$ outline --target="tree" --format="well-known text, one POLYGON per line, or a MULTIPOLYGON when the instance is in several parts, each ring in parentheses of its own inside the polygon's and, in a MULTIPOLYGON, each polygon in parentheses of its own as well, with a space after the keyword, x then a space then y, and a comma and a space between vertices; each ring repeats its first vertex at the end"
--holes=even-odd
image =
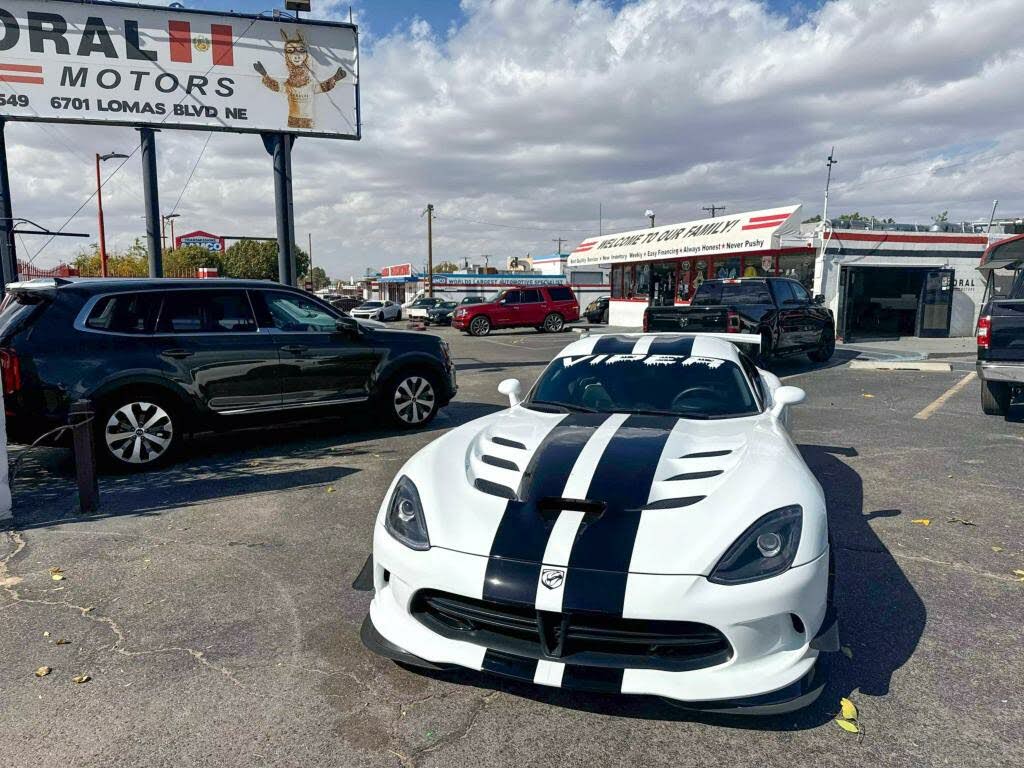
POLYGON ((216 268, 219 274, 224 275, 224 260, 222 254, 196 245, 188 245, 181 248, 169 250, 164 253, 163 262, 165 275, 176 277, 195 277, 200 267, 216 268))
MULTIPOLYGON (((223 259, 224 273, 226 277, 278 280, 278 250, 276 241, 261 241, 244 239, 236 242, 226 249, 223 259)), ((308 274, 310 261, 308 254, 296 245, 294 250, 297 276, 308 274)))
MULTIPOLYGON (((125 251, 107 249, 108 275, 115 277, 144 277, 148 275, 148 253, 146 248, 137 238, 132 246, 125 251)), ((94 277, 101 275, 101 263, 98 244, 93 243, 88 249, 80 250, 73 260, 71 265, 83 276, 94 277)))
POLYGON ((806 224, 811 223, 816 223, 821 222, 822 219, 820 213, 814 216, 804 220, 800 223, 806 224))
POLYGON ((949 222, 948 214, 948 210, 946 210, 932 217, 935 224, 941 224, 949 222))
POLYGON ((458 265, 450 261, 444 261, 434 265, 434 272, 440 274, 448 274, 457 272, 459 268, 458 265))
POLYGON ((313 290, 318 290, 329 287, 333 281, 327 275, 324 269, 318 266, 312 268, 312 274, 302 275, 298 281, 300 286, 308 282, 312 283, 313 290))

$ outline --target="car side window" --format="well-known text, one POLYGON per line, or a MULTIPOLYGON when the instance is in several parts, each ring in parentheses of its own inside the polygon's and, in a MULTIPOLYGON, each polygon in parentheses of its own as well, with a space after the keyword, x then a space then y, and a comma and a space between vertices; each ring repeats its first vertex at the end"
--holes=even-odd
POLYGON ((548 292, 552 301, 570 301, 574 298, 571 289, 567 287, 553 287, 548 289, 548 292))
POLYGON ((502 299, 507 304, 517 304, 522 303, 521 292, 516 290, 506 292, 502 299))
POLYGON ((168 291, 165 296, 158 326, 160 333, 225 333, 256 332, 257 328, 254 316, 245 291, 239 290, 186 290, 182 291, 168 291))
POLYGON ((134 334, 148 334, 153 333, 164 295, 160 290, 147 292, 119 294, 102 297, 93 307, 84 323, 86 328, 113 333, 134 334))
POLYGON ((337 331, 337 317, 315 302, 299 295, 282 291, 254 291, 261 296, 266 309, 267 318, 261 317, 261 323, 268 319, 272 326, 286 332, 316 332, 333 333, 337 331))
POLYGON ((773 288, 778 306, 791 305, 796 301, 790 281, 781 280, 773 283, 773 288))
POLYGON ((536 289, 530 289, 521 291, 522 300, 521 298, 522 303, 539 303, 543 301, 540 291, 536 289))
POLYGON ((802 303, 810 303, 811 298, 808 292, 802 284, 791 281, 786 281, 790 288, 796 300, 802 303))

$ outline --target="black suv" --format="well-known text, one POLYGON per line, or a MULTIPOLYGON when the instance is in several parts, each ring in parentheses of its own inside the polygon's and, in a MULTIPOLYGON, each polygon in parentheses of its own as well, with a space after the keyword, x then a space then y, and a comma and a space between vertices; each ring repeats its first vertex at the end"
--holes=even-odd
POLYGON ((57 278, 11 284, 0 308, 0 362, 9 440, 26 444, 67 423, 70 404, 83 398, 93 402, 98 455, 120 469, 140 469, 168 461, 187 433, 251 425, 265 419, 308 419, 328 409, 354 403, 371 404, 397 427, 426 425, 457 392, 455 371, 446 343, 435 336, 366 327, 308 293, 270 282, 235 280, 113 279, 66 280, 57 278))

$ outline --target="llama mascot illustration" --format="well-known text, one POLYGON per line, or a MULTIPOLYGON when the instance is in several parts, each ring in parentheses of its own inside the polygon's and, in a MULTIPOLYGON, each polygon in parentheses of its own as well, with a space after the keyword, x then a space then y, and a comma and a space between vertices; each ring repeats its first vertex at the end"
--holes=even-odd
POLYGON ((292 38, 282 29, 281 34, 284 41, 284 58, 288 77, 280 79, 270 76, 262 63, 258 61, 252 66, 261 75, 263 86, 276 93, 283 91, 288 97, 288 128, 315 129, 315 96, 332 90, 347 74, 340 66, 334 74, 323 80, 317 80, 310 66, 308 46, 300 31, 292 38))

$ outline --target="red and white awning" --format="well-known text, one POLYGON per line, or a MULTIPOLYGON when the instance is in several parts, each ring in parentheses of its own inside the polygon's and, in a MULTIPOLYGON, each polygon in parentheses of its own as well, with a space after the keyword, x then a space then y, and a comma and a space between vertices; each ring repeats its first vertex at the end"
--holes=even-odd
POLYGON ((568 258, 566 266, 573 267, 620 263, 627 263, 694 256, 706 256, 780 249, 783 237, 799 237, 799 204, 784 207, 754 211, 588 238, 578 245, 568 258))

